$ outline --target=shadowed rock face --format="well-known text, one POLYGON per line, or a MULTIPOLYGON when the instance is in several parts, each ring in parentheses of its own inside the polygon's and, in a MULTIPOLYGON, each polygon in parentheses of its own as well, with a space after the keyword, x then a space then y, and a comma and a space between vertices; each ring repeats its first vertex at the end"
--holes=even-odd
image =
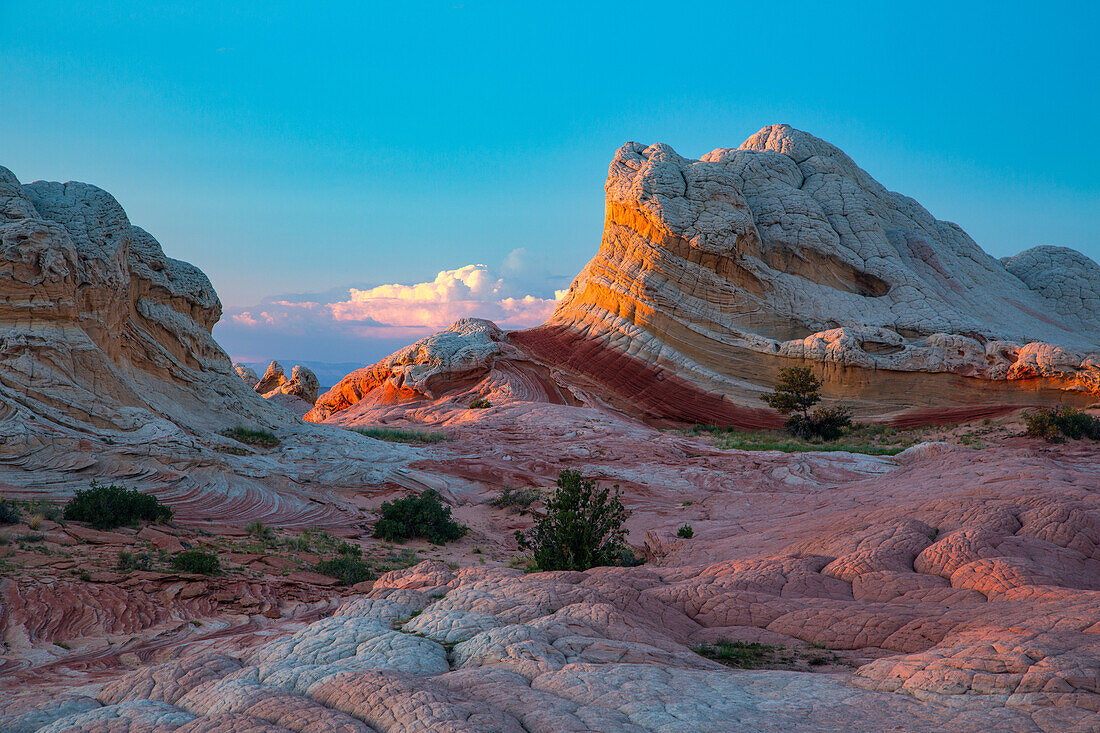
POLYGON ((380 477, 403 452, 341 431, 305 425, 297 418, 313 405, 299 397, 316 397, 317 383, 311 372, 299 369, 273 389, 279 399, 266 401, 244 382, 210 332, 221 315, 221 304, 207 277, 193 265, 167 257, 153 236, 132 224, 111 194, 89 184, 37 182, 23 186, 7 169, 0 168, 0 483, 6 495, 60 498, 96 479, 113 479, 156 492, 170 503, 182 504, 180 519, 213 518, 247 522, 249 517, 275 523, 341 524, 357 514, 337 502, 316 504, 308 498, 346 481, 358 486, 380 477), (276 450, 254 451, 219 434, 237 426, 272 431, 282 441, 276 450), (324 474, 324 489, 309 484, 324 474))
POLYGON ((272 427, 286 419, 253 397, 232 373, 230 360, 210 334, 221 313, 221 304, 206 275, 190 264, 166 257, 153 236, 131 224, 114 197, 90 184, 37 182, 22 187, 9 171, 0 168, 0 279, 4 280, 0 310, 0 397, 8 408, 88 431, 107 429, 131 430, 162 420, 190 428, 225 427, 231 413, 272 427))
POLYGON ((888 415, 918 407, 939 410, 940 419, 958 419, 976 406, 1095 401, 1100 391, 1100 266, 1071 249, 1040 246, 1002 262, 988 255, 957 225, 937 220, 913 199, 886 190, 836 147, 784 124, 766 127, 736 148, 718 149, 697 160, 684 159, 667 145, 626 144, 615 153, 606 182, 606 218, 602 245, 545 325, 494 339, 498 346, 478 362, 455 364, 444 354, 475 348, 480 335, 457 326, 352 375, 322 398, 307 419, 323 420, 367 397, 373 420, 385 415, 382 404, 403 411, 441 399, 458 405, 470 395, 570 395, 584 404, 608 404, 635 416, 774 428, 775 416, 761 410, 758 396, 772 386, 779 368, 808 364, 824 377, 826 396, 851 403, 859 415, 888 415), (551 378, 552 386, 516 391, 515 384, 537 373, 551 378), (431 390, 405 378, 424 369, 432 374, 431 390))

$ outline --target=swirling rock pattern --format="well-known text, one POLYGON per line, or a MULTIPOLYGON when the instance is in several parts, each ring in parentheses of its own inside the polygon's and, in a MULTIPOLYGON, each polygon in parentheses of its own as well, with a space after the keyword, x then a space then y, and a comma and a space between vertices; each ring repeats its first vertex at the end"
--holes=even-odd
MULTIPOLYGON (((1100 515, 1095 450, 1082 444, 1036 450, 1018 437, 980 451, 942 444, 924 444, 894 459, 843 455, 721 452, 637 426, 603 442, 621 456, 632 441, 640 454, 621 464, 607 454, 590 457, 601 477, 624 483, 634 534, 649 529, 650 561, 642 567, 534 574, 476 564, 462 568, 436 560, 386 574, 327 617, 305 625, 267 626, 235 651, 215 653, 207 646, 82 689, 70 684, 64 697, 0 709, 12 729, 81 730, 207 729, 539 731, 820 730, 1094 730, 1100 722, 1100 515), (810 655, 823 646, 838 660, 812 671, 727 669, 692 652, 691 646, 724 638, 775 644, 810 655), (695 527, 693 539, 667 540, 684 521, 695 527)), ((525 441, 526 470, 545 464, 574 442, 592 446, 598 411, 543 405, 587 417, 587 433, 561 419, 563 433, 525 441)), ((475 450, 487 437, 474 434, 451 445, 494 467, 494 453, 475 450)), ((433 471, 466 471, 451 453, 440 453, 433 471)), ((503 534, 502 515, 486 520, 503 534)))

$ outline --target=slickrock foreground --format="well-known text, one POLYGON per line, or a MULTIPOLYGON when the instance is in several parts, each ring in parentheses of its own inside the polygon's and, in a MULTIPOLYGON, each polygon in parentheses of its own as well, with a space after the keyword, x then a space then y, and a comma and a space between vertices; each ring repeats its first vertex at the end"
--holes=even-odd
POLYGON ((728 451, 592 409, 530 403, 470 412, 471 419, 448 429, 454 439, 426 449, 415 469, 443 479, 472 535, 444 549, 441 559, 389 574, 353 593, 333 615, 304 627, 295 619, 270 620, 221 642, 174 643, 129 673, 108 663, 81 684, 71 673, 14 672, 7 681, 13 698, 2 714, 11 730, 86 730, 95 723, 105 730, 430 730, 627 731, 732 730, 1094 730, 1100 708, 1100 468, 1093 443, 1048 446, 1012 436, 1019 425, 993 425, 983 449, 924 442, 895 457, 728 451), (632 541, 648 558, 642 567, 528 575, 499 566, 513 552, 508 534, 531 520, 486 504, 501 486, 546 486, 559 469, 572 466, 624 486, 632 541), (782 646, 802 662, 784 669, 729 670, 693 653, 690 647, 722 638, 782 646), (676 538, 675 529, 686 522, 695 528, 693 539, 676 538))

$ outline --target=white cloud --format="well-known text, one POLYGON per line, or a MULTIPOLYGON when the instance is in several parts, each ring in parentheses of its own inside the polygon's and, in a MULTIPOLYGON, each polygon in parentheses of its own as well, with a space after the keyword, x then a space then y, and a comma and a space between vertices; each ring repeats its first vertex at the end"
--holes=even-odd
MULTIPOLYGON (((228 320, 235 326, 246 329, 264 329, 289 335, 314 334, 318 331, 341 332, 357 338, 417 338, 443 329, 459 318, 476 317, 492 320, 509 331, 539 325, 547 319, 564 291, 555 291, 552 299, 524 292, 508 278, 499 276, 483 264, 471 264, 457 269, 440 271, 432 281, 410 284, 393 283, 366 289, 349 288, 345 299, 324 303, 281 300, 246 309, 229 309, 228 320)), ((519 273, 524 250, 515 250, 506 260, 506 269, 519 273)))

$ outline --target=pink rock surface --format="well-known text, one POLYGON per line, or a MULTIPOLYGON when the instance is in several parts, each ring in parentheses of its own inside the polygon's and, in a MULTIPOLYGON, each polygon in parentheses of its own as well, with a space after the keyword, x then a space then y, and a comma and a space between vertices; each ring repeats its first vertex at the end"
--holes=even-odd
POLYGON ((1010 437, 978 451, 944 444, 919 446, 896 458, 833 454, 724 451, 597 410, 531 403, 505 406, 444 428, 454 439, 431 447, 411 469, 424 481, 436 481, 474 534, 452 548, 456 566, 435 560, 384 575, 330 616, 306 626, 273 621, 268 637, 254 635, 221 657, 186 652, 161 667, 142 664, 127 676, 104 668, 108 686, 87 688, 96 708, 74 712, 70 699, 12 711, 11 717, 57 718, 54 731, 101 724, 128 731, 144 724, 273 729, 613 731, 752 730, 1092 730, 1100 723, 1100 481, 1096 449, 1088 443, 1048 446, 1010 437), (499 486, 546 486, 560 468, 581 465, 587 475, 624 487, 633 544, 650 548, 644 567, 533 574, 476 563, 463 542, 508 551, 510 530, 531 520, 486 505, 499 486), (721 639, 754 641, 836 658, 817 673, 790 669, 732 670, 693 653, 692 645, 721 639), (696 530, 691 540, 673 537, 685 522, 696 530))

